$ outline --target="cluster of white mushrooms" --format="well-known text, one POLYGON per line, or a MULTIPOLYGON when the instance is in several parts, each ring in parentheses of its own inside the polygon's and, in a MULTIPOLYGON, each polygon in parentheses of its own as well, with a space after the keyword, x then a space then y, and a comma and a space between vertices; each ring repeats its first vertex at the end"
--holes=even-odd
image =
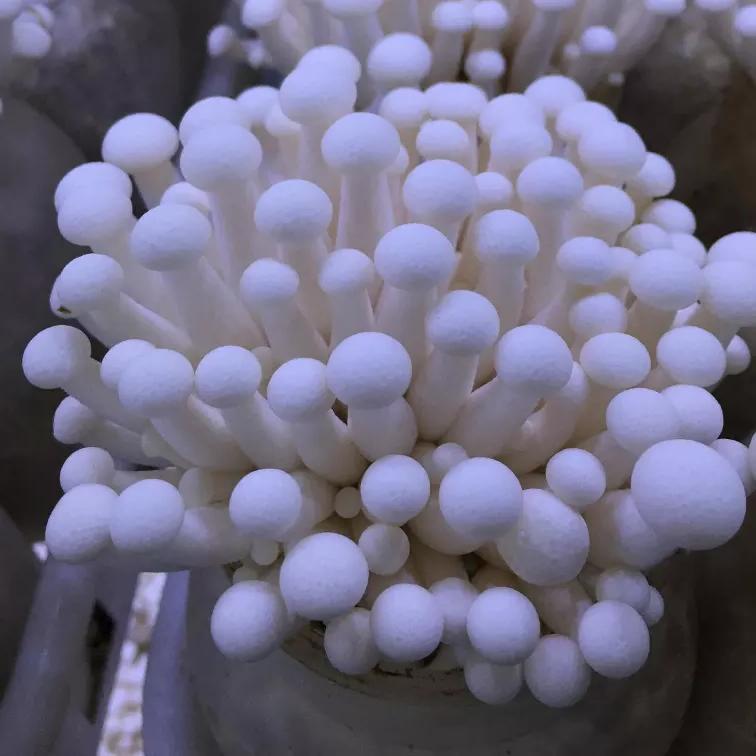
POLYGON ((585 694, 592 672, 618 679, 637 672, 649 653, 649 629, 663 614, 663 598, 643 574, 678 549, 710 549, 727 541, 740 527, 755 465, 743 443, 721 439, 722 411, 708 389, 747 366, 751 356, 737 328, 756 324, 756 234, 734 233, 705 250, 688 207, 668 198, 675 176, 667 160, 647 151, 637 133, 564 76, 541 77, 524 91, 489 99, 471 83, 439 83, 425 90, 401 88, 382 96, 376 113, 353 112, 361 66, 347 50, 317 49, 275 89, 256 86, 235 99, 213 97, 194 104, 176 128, 155 114, 132 114, 112 126, 103 142, 103 162, 81 165, 62 179, 55 197, 60 231, 70 242, 92 249, 65 266, 54 285, 50 306, 63 318, 74 318, 109 350, 98 363, 85 332, 61 323, 34 336, 22 357, 25 374, 35 386, 68 392, 55 415, 54 434, 62 443, 81 444, 60 470, 63 495, 49 519, 46 536, 52 555, 74 563, 110 554, 151 570, 232 565, 233 583, 218 600, 210 625, 222 653, 239 660, 262 659, 311 621, 325 623, 324 652, 337 671, 359 675, 385 664, 461 667, 472 695, 489 704, 506 703, 526 684, 548 706, 570 706, 585 694), (129 173, 149 210, 138 219, 133 215, 129 173))
POLYGON ((621 82, 623 73, 641 60, 658 39, 668 21, 684 11, 686 0, 441 0, 263 0, 247 0, 241 4, 241 23, 257 35, 245 40, 228 24, 213 28, 207 41, 210 55, 226 55, 258 67, 266 62, 285 74, 291 71, 312 46, 335 44, 349 48, 358 59, 367 75, 360 84, 359 99, 364 105, 394 87, 428 85, 457 78, 460 73, 492 97, 503 91, 521 91, 542 74, 555 71, 567 74, 588 90, 605 81, 621 82))

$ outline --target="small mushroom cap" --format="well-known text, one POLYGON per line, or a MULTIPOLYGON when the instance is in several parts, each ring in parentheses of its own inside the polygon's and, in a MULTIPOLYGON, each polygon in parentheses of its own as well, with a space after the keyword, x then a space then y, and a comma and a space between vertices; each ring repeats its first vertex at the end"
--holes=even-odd
POLYGON ((437 3, 432 13, 431 21, 434 30, 454 33, 463 34, 471 30, 473 23, 472 9, 465 3, 444 0, 444 1, 437 3))
POLYGON ((97 187, 104 190, 112 190, 130 199, 132 192, 132 185, 129 176, 122 170, 114 165, 104 162, 90 162, 76 166, 65 174, 56 187, 54 198, 54 208, 58 211, 69 196, 77 193, 82 190, 86 191, 97 187))
POLYGON ((206 191, 216 191, 229 187, 235 187, 248 181, 255 175, 262 158, 262 148, 256 137, 244 127, 234 124, 209 125, 193 134, 185 144, 180 160, 182 172, 188 180, 197 187, 206 191))
POLYGON ((425 92, 417 88, 401 87, 390 92, 382 99, 379 109, 379 114, 391 123, 398 129, 404 129, 419 128, 427 116, 427 101, 425 92))
POLYGON ((669 234, 671 246, 678 254, 697 265, 699 267, 703 267, 707 260, 706 248, 701 241, 691 234, 677 232, 673 232, 669 234))
POLYGON ((242 7, 241 21, 244 26, 251 29, 258 29, 263 28, 272 24, 280 19, 286 9, 286 5, 285 0, 246 0, 242 7))
POLYGON ((220 597, 216 603, 211 616, 210 627, 212 637, 219 650, 228 658, 241 661, 257 661, 267 656, 282 643, 289 625, 288 613, 282 597, 275 587, 264 581, 254 580, 244 580, 228 588, 220 597))
POLYGON ((326 294, 335 295, 358 291, 366 289, 373 282, 375 269, 372 261, 367 255, 355 249, 339 249, 328 255, 321 268, 318 281, 320 287, 326 294))
POLYGON ((544 635, 539 641, 531 656, 524 662, 523 667, 526 685, 534 698, 545 705, 554 708, 564 708, 574 705, 583 698, 589 687, 591 675, 590 669, 586 663, 576 641, 564 635, 544 635))
POLYGON ((327 75, 320 69, 310 69, 300 65, 281 82, 279 97, 279 104, 285 116, 300 124, 319 124, 328 125, 345 115, 352 112, 357 96, 356 86, 348 71, 338 70, 329 70, 327 75))
POLYGON ((376 409, 387 406, 402 396, 409 386, 412 372, 411 360, 405 349, 396 339, 380 332, 364 332, 347 337, 331 353, 327 366, 328 385, 335 395, 349 407, 360 409, 376 409))
POLYGON ((707 257, 709 262, 737 261, 756 264, 756 233, 748 231, 740 231, 723 236, 710 247, 707 257))
MULTIPOLYGON (((584 101, 586 97, 585 93, 575 81, 566 77, 558 75, 550 75, 538 78, 525 89, 524 95, 540 105, 545 115, 550 118, 557 118, 561 111, 574 103, 584 101)), ((561 0, 557 0, 558 7, 565 7, 565 3, 561 0)))
POLYGON ((626 124, 606 121, 598 124, 592 129, 585 131, 578 142, 578 154, 581 161, 587 168, 598 175, 611 181, 623 182, 638 173, 643 166, 646 158, 646 148, 636 131, 626 124))
POLYGON ((644 222, 655 224, 670 232, 693 234, 696 229, 696 220, 692 211, 680 201, 671 199, 659 199, 652 203, 649 207, 645 209, 641 217, 644 222))
POLYGON ((55 288, 60 306, 65 308, 75 316, 105 307, 116 302, 120 296, 124 283, 124 273, 117 261, 107 255, 91 253, 73 259, 62 270, 56 282, 55 288))
POLYGON ((527 121, 503 122, 495 128, 490 139, 490 147, 491 157, 498 169, 510 175, 518 173, 533 161, 551 154, 553 143, 552 137, 546 128, 527 121))
POLYGON ((371 613, 371 628, 375 643, 382 655, 395 662, 402 663, 420 661, 435 651, 441 640, 444 624, 443 616, 433 595, 421 586, 404 583, 390 586, 379 595, 373 606, 371 613))
POLYGON ((408 537, 402 529, 396 526, 382 523, 375 523, 368 526, 359 537, 358 545, 366 559, 371 573, 382 575, 391 575, 399 571, 406 562, 410 552, 410 545, 408 537))
POLYGON ((262 369, 256 356, 250 350, 237 346, 230 345, 219 347, 209 352, 198 364, 195 374, 195 385, 198 396, 209 405, 221 409, 239 406, 252 398, 259 388, 262 378, 262 369))
POLYGON ((411 86, 420 82, 430 71, 432 59, 431 51, 427 43, 417 35, 401 32, 385 35, 372 47, 367 59, 367 71, 372 80, 391 89, 402 86, 411 86))
POLYGON ((285 540, 288 532, 297 524, 303 509, 302 494, 297 481, 286 472, 276 469, 260 469, 252 472, 241 478, 232 491, 229 501, 229 513, 234 524, 242 533, 276 541, 285 540))
MULTIPOLYGON (((504 57, 498 50, 490 49, 483 49, 470 51, 464 61, 464 71, 468 78, 480 82, 495 82, 502 78, 506 70, 506 61, 504 57)), ((500 4, 499 7, 504 8, 500 4)))
POLYGON ((708 387, 713 386, 724 377, 727 365, 726 353, 719 340, 709 332, 701 328, 690 326, 683 326, 669 331, 662 336, 657 345, 656 352, 658 363, 676 383, 708 387))
POLYGON ((0 19, 5 19, 12 20, 22 12, 26 3, 24 0, 2 0, 0 3, 0 19))
POLYGON ((475 28, 495 30, 504 30, 508 25, 510 20, 510 16, 507 8, 495 0, 482 0, 477 2, 473 9, 473 17, 475 28))
POLYGON ((722 432, 724 421, 722 409, 717 400, 710 392, 701 387, 690 385, 673 385, 661 392, 672 404, 676 411, 681 424, 680 437, 705 444, 711 444, 722 432))
POLYGON ((334 510, 337 515, 343 519, 351 519, 357 516, 360 512, 362 508, 362 501, 360 495, 359 490, 353 487, 347 487, 339 490, 334 498, 334 510))
POLYGON ((394 227, 384 235, 377 244, 374 254, 376 270, 387 283, 397 288, 408 291, 429 291, 449 278, 456 263, 454 248, 445 235, 433 227, 418 223, 410 223, 394 227))
POLYGON ((539 239, 534 225, 526 215, 512 210, 503 209, 491 211, 480 218, 475 225, 473 241, 473 246, 476 256, 483 262, 499 262, 519 266, 524 266, 535 258, 539 251, 539 239))
POLYGON ((376 173, 387 170, 397 157, 401 145, 398 132, 389 120, 381 116, 370 113, 351 113, 344 116, 331 125, 326 132, 321 143, 323 157, 327 164, 338 173, 376 173))
POLYGON ((671 404, 662 394, 647 388, 632 388, 619 393, 609 402, 606 412, 607 429, 617 443, 631 454, 638 456, 655 443, 677 437, 680 429, 680 423, 676 412, 671 404))
POLYGON ((674 189, 675 181, 675 175, 674 168, 668 160, 659 154, 648 152, 642 167, 634 176, 627 180, 626 187, 628 191, 648 197, 664 197, 674 189))
POLYGON ((86 365, 91 356, 91 345, 86 335, 78 329, 67 325, 56 325, 45 329, 34 336, 24 350, 22 361, 22 366, 25 377, 30 383, 38 388, 47 389, 59 388, 76 376, 86 365))
POLYGON ((121 375, 130 366, 132 362, 143 354, 154 349, 154 345, 144 340, 138 339, 130 339, 118 343, 111 347, 101 360, 100 375, 104 384, 113 390, 117 390, 121 375))
POLYGON ((470 607, 467 619, 467 631, 469 639, 475 651, 488 661, 498 664, 516 664, 522 662, 534 651, 540 636, 540 621, 537 613, 531 602, 520 592, 508 587, 495 587, 484 590, 475 600, 470 607))
POLYGON ((601 601, 588 609, 581 619, 578 631, 578 644, 587 664, 602 676, 617 679, 628 677, 638 671, 643 665, 648 657, 650 646, 648 628, 638 612, 626 604, 615 601, 601 601))
POLYGON ((640 613, 647 606, 650 599, 650 587, 646 578, 641 571, 624 568, 615 568, 606 569, 600 574, 596 583, 596 597, 598 601, 612 600, 619 601, 630 606, 640 613))
POLYGON ((181 408, 191 394, 194 382, 194 371, 188 359, 178 352, 165 349, 156 349, 147 351, 134 360, 121 376, 118 386, 118 395, 121 402, 127 409, 142 417, 158 417, 181 408))
POLYGON ((308 181, 297 179, 278 182, 261 194, 256 204, 254 216, 257 227, 280 243, 291 244, 306 244, 319 238, 327 229, 331 221, 333 211, 332 204, 327 194, 317 185, 308 181))
POLYGON ((198 133, 206 128, 221 125, 235 124, 247 128, 251 125, 249 119, 244 108, 234 99, 222 96, 214 96, 199 100, 186 111, 179 125, 179 134, 182 144, 186 145, 189 140, 198 133))
POLYGON ((539 325, 523 325, 508 331, 499 342, 496 349, 495 361, 498 378, 511 387, 545 396, 561 389, 570 379, 573 361, 569 348, 561 337, 552 330, 539 325))
POLYGON ((114 507, 110 525, 110 534, 114 545, 119 551, 136 554, 154 552, 168 545, 178 533, 184 516, 184 505, 181 495, 175 486, 163 480, 155 479, 146 479, 133 484, 122 491, 114 507))
POLYGON ((369 572, 366 559, 356 544, 344 536, 330 532, 306 536, 290 550, 282 563, 280 575, 280 589, 289 610, 306 619, 325 621, 336 617, 351 609, 360 601, 367 587, 369 572))
POLYGON ((342 73, 349 76, 352 81, 356 82, 360 79, 362 70, 360 62, 352 52, 340 45, 328 44, 309 49, 300 59, 298 67, 307 68, 311 70, 318 69, 322 71, 342 73))
POLYGON ((725 322, 742 327, 756 325, 756 266, 747 263, 723 261, 709 264, 704 270, 704 284, 700 300, 704 307, 725 322))
POLYGON ((470 153, 470 142, 467 131, 455 121, 438 119, 426 121, 421 128, 417 136, 416 143, 417 150, 424 160, 448 159, 458 162, 464 163, 470 153))
POLYGON ((200 259, 208 248, 212 235, 211 223, 201 211, 188 205, 176 204, 161 204, 145 213, 137 222, 131 234, 130 251, 140 264, 151 270, 160 271, 169 271, 183 268, 200 259))
POLYGON ((67 396, 58 406, 53 417, 53 437, 62 444, 73 444, 80 443, 85 435, 96 426, 98 419, 94 412, 74 398, 67 396))
POLYGON ((737 473, 727 461, 713 449, 694 441, 678 439, 665 441, 651 447, 638 460, 631 476, 631 490, 640 514, 650 526, 675 545, 693 550, 714 548, 727 542, 739 529, 744 519, 746 498, 743 485, 737 473))
POLYGON ((666 249, 670 249, 671 245, 671 239, 669 233, 657 225, 648 223, 641 223, 632 226, 621 238, 621 245, 631 250, 637 254, 642 255, 651 250, 666 249))
POLYGON ((365 511, 373 520, 392 525, 402 525, 420 513, 427 503, 430 495, 430 481, 427 473, 421 464, 411 457, 400 455, 388 455, 372 463, 363 475, 360 485, 360 492, 365 511))
POLYGON ((613 261, 608 245, 600 239, 588 236, 577 236, 563 243, 557 252, 556 259, 556 266, 570 282, 586 286, 598 286, 607 282, 612 276, 614 268, 613 261))
POLYGON ((363 675, 369 673, 380 660, 380 654, 373 640, 370 624, 370 612, 363 608, 355 608, 329 622, 326 628, 323 643, 327 658, 333 667, 341 673, 349 675, 363 675))
POLYGON ((415 167, 406 177, 402 191, 403 201, 408 211, 420 219, 433 221, 438 220, 457 222, 462 220, 474 211, 477 201, 477 186, 471 173, 458 163, 448 160, 430 160, 415 167))
POLYGON ((580 363, 590 379, 602 386, 622 390, 638 385, 646 378, 650 370, 651 364, 648 352, 641 342, 628 334, 620 333, 602 333, 591 338, 585 343, 580 352, 580 363))
POLYGON ((517 478, 508 467, 496 460, 478 456, 459 462, 443 478, 439 491, 439 500, 442 514, 452 528, 471 538, 492 540, 506 533, 518 520, 522 507, 522 489, 517 478))
POLYGON ((182 181, 171 185, 164 193, 161 198, 160 204, 171 204, 188 205, 198 210, 207 216, 210 214, 210 201, 208 195, 204 192, 186 181, 182 181))
POLYGON ((609 56, 614 52, 617 46, 617 36, 609 27, 597 25, 586 28, 580 36, 580 46, 582 54, 586 56, 609 56))
POLYGON ((741 337, 736 335, 727 346, 726 353, 726 371, 728 375, 737 375, 746 371, 751 363, 751 352, 748 343, 741 337))
POLYGON ((581 197, 576 208, 576 214, 594 226, 598 232, 610 234, 616 237, 631 226, 635 218, 635 207, 633 201, 627 193, 616 187, 607 185, 599 185, 588 188, 581 197))
POLYGON ((546 466, 545 475, 549 487, 559 499, 576 511, 581 512, 598 501, 606 490, 606 474, 600 461, 590 452, 576 448, 566 448, 553 455, 546 466))
POLYGON ((657 309, 668 311, 675 311, 687 307, 696 302, 703 288, 704 277, 698 265, 670 249, 649 250, 638 258, 631 269, 629 280, 631 290, 641 302, 657 309))
POLYGON ((475 179, 478 191, 478 202, 476 210, 484 213, 505 207, 512 201, 514 190, 511 182, 503 175, 494 171, 486 171, 476 175, 475 179))
POLYGON ((170 160, 178 149, 179 141, 177 129, 164 117, 151 113, 136 113, 124 117, 114 123, 105 134, 102 146, 103 159, 132 174, 147 170, 170 160))
POLYGON ((583 179, 578 169, 565 159, 556 157, 543 157, 535 160, 524 168, 517 179, 516 186, 517 194, 524 203, 551 209, 564 209, 574 204, 583 192, 583 179))
POLYGON ((429 590, 435 598, 444 618, 444 630, 442 638, 442 643, 453 644, 458 644, 467 642, 467 618, 470 607, 478 595, 478 591, 468 580, 457 577, 449 577, 437 581, 430 585, 429 590))
POLYGON ((293 299, 299 287, 299 276, 293 268, 272 258, 262 258, 249 265, 242 275, 240 282, 240 292, 243 303, 252 310, 270 305, 287 302, 293 299))
POLYGON ((63 237, 73 244, 92 247, 103 246, 128 230, 133 216, 130 197, 114 186, 89 185, 67 193, 58 211, 58 227, 63 237))
POLYGON ((615 296, 607 292, 598 292, 586 296, 576 301, 570 308, 568 315, 569 325, 577 337, 584 339, 588 339, 600 333, 611 332, 623 332, 627 326, 627 311, 623 303, 615 296))
POLYGON ((115 471, 113 458, 106 450, 95 447, 84 447, 73 452, 62 465, 59 476, 61 487, 65 493, 79 485, 94 483, 104 485, 109 485, 113 478, 115 471))
POLYGON ((267 397, 272 410, 279 417, 290 422, 306 421, 320 416, 329 411, 335 399, 326 382, 326 366, 319 361, 309 358, 296 358, 283 364, 273 373, 268 384, 267 397))
POLYGON ((467 290, 456 290, 446 294, 428 315, 427 321, 428 339, 438 348, 447 353, 462 355, 478 355, 494 344, 499 334, 500 322, 498 314, 494 306, 483 296, 467 290))
POLYGON ((236 97, 236 101, 242 109, 251 128, 264 126, 265 118, 273 104, 278 102, 279 90, 273 87, 265 85, 257 85, 244 90, 236 97))
POLYGON ((578 101, 562 109, 559 114, 556 123, 556 131, 560 138, 569 142, 577 142, 585 132, 601 122, 616 122, 616 116, 608 107, 600 103, 592 101, 578 101))
POLYGON ((650 593, 649 602, 640 613, 647 625, 651 628, 658 623, 663 617, 665 608, 664 599, 660 592, 652 586, 650 586, 650 593))
POLYGON ((463 122, 476 123, 487 103, 487 98, 483 90, 473 84, 461 82, 440 82, 427 88, 426 93, 429 114, 432 118, 453 120, 463 122))
POLYGON ((412 520, 409 524, 410 529, 420 542, 432 549, 443 554, 452 555, 461 555, 470 553, 482 547, 487 539, 473 538, 463 535, 448 524, 441 511, 438 497, 434 494, 430 498, 421 513, 412 520))
POLYGON ((518 93, 507 93, 493 98, 485 105, 479 117, 479 127, 485 138, 490 139, 497 126, 509 122, 525 122, 540 126, 545 125, 545 118, 542 107, 532 99, 518 93))
POLYGON ((740 478, 748 496, 754 491, 754 478, 750 469, 749 458, 749 448, 744 444, 738 441, 731 439, 720 438, 716 440, 711 444, 711 448, 718 452, 723 458, 729 462, 740 478))
POLYGON ((480 658, 477 654, 471 654, 469 658, 464 661, 464 674, 465 682, 471 694, 481 702, 489 705, 502 706, 513 700, 521 690, 523 680, 522 665, 505 665, 493 664, 480 658))

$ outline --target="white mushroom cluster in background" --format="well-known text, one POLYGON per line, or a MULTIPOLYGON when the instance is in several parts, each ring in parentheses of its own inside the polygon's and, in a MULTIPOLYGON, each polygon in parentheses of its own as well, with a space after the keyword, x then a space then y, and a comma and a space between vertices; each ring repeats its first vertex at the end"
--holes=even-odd
POLYGON ((333 50, 290 74, 279 91, 266 87, 197 102, 177 127, 152 114, 128 115, 106 133, 102 162, 79 165, 62 180, 54 198, 64 238, 89 250, 62 269, 50 296, 53 311, 74 319, 108 350, 98 362, 85 332, 65 323, 36 334, 25 350, 22 366, 31 384, 68 393, 55 414, 54 434, 62 443, 81 444, 60 470, 63 495, 49 519, 46 536, 52 555, 74 563, 108 555, 151 570, 233 566, 233 584, 219 599, 211 619, 213 637, 223 653, 237 660, 260 660, 310 623, 325 623, 324 652, 337 671, 361 676, 377 665, 429 663, 463 670, 468 687, 481 702, 505 704, 524 684, 548 706, 569 706, 584 696, 592 671, 615 679, 634 674, 647 659, 650 627, 662 617, 664 600, 643 574, 679 549, 711 549, 728 541, 742 524, 756 460, 739 441, 721 439, 723 413, 710 391, 727 374, 744 370, 751 356, 737 329, 756 324, 756 234, 735 232, 707 249, 695 236, 695 220, 687 206, 668 198, 675 174, 665 158, 647 151, 639 135, 564 76, 541 77, 523 92, 491 98, 469 83, 389 91, 375 113, 354 112, 359 65, 350 52, 333 50), (149 210, 134 217, 129 173, 149 210))
POLYGON ((263 61, 287 75, 313 47, 342 44, 359 59, 364 75, 359 87, 360 103, 365 107, 384 91, 402 86, 419 87, 464 76, 492 97, 504 91, 521 91, 542 74, 557 72, 570 76, 588 90, 606 81, 621 82, 623 73, 640 61, 659 38, 667 22, 683 12, 687 0, 521 0, 294 0, 247 0, 241 3, 241 24, 256 35, 247 40, 227 24, 213 28, 207 40, 210 55, 226 55, 258 67, 263 61))

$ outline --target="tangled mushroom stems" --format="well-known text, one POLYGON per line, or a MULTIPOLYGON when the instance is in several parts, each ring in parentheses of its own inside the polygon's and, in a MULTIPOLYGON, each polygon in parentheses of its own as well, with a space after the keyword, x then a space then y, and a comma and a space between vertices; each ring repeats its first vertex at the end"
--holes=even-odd
POLYGON ((649 628, 663 615, 663 598, 643 574, 678 549, 709 549, 724 543, 739 529, 753 484, 754 454, 740 442, 720 439, 722 412, 708 389, 749 362, 738 328, 756 324, 756 235, 732 233, 707 250, 695 237, 695 219, 683 204, 663 197, 674 188, 673 168, 571 80, 555 75, 490 100, 472 84, 439 83, 426 91, 393 90, 374 113, 353 112, 358 90, 348 68, 325 75, 296 69, 277 91, 264 87, 195 103, 176 129, 158 116, 138 113, 115 124, 104 140, 105 162, 82 165, 63 178, 55 196, 61 232, 69 241, 91 249, 61 270, 50 304, 109 348, 99 363, 84 332, 64 323, 35 335, 24 353, 23 368, 33 385, 67 391, 54 419, 55 437, 79 445, 60 471, 64 494, 50 517, 46 538, 54 556, 75 563, 107 554, 148 570, 233 565, 235 581, 214 607, 212 637, 224 653, 239 660, 261 659, 310 621, 325 622, 324 652, 340 672, 360 675, 385 662, 412 665, 437 653, 436 665, 462 669, 469 688, 482 702, 505 704, 524 684, 548 706, 568 706, 584 696, 592 672, 621 679, 640 669, 649 653, 649 628), (133 217, 130 173, 149 209, 133 217))

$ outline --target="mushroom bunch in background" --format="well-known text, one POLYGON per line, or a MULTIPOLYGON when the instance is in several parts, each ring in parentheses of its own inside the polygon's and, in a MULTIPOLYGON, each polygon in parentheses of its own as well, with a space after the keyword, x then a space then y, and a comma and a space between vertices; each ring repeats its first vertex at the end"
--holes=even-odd
POLYGON ((0 0, 0 91, 10 79, 14 78, 28 64, 45 56, 51 47, 52 41, 50 31, 54 21, 54 17, 46 2, 34 2, 30 0, 0 0))
POLYGON ((365 106, 382 93, 394 87, 427 85, 464 76, 492 97, 503 91, 521 91, 542 74, 556 71, 571 76, 588 90, 605 81, 621 82, 623 73, 640 61, 658 39, 667 21, 682 13, 686 0, 526 0, 510 2, 499 0, 295 0, 247 0, 241 3, 241 24, 255 33, 254 39, 243 39, 227 24, 212 29, 207 44, 210 55, 227 55, 259 67, 264 60, 285 75, 294 69, 305 54, 314 47, 333 44, 346 46, 358 58, 366 74, 359 86, 360 102, 365 106))
POLYGON ((704 249, 687 206, 667 198, 675 177, 670 164, 570 79, 554 75, 490 100, 471 83, 439 83, 426 90, 399 88, 381 97, 376 113, 354 112, 361 66, 348 51, 328 48, 286 77, 279 91, 264 86, 195 103, 176 128, 157 115, 135 114, 116 123, 105 136, 102 162, 78 166, 60 182, 55 199, 62 236, 88 250, 63 268, 51 293, 51 308, 63 318, 73 318, 108 350, 97 362, 85 331, 63 323, 34 336, 22 356, 25 375, 35 386, 67 392, 56 413, 53 432, 60 442, 80 445, 61 469, 62 495, 45 533, 51 554, 70 563, 111 556, 147 570, 227 565, 234 583, 218 600, 210 624, 220 651, 238 661, 260 659, 306 628, 324 627, 324 652, 337 671, 361 676, 378 665, 462 668, 471 693, 488 704, 506 703, 525 685, 548 706, 570 706, 585 694, 592 672, 616 679, 634 674, 649 655, 649 629, 663 615, 663 598, 643 574, 679 549, 711 549, 731 539, 743 520, 754 465, 744 444, 721 438, 722 412, 709 390, 727 374, 745 370, 751 355, 736 330, 756 323, 756 235, 737 232, 704 249), (130 174, 149 210, 133 216, 130 174))

